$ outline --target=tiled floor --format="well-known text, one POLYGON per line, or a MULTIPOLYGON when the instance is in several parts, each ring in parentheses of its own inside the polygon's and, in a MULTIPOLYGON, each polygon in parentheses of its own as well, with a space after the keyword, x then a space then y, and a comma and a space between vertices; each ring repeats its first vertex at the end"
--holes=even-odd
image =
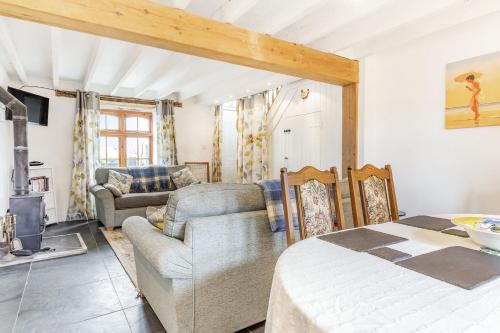
MULTIPOLYGON (((66 333, 77 332, 94 333, 166 332, 146 301, 136 297, 135 289, 109 245, 100 231, 96 222, 76 222, 71 223, 61 223, 47 228, 46 235, 66 234, 80 232, 88 248, 87 254, 22 265, 0 268, 0 333, 49 332, 66 333)), ((240 331, 264 333, 263 324, 240 331)))

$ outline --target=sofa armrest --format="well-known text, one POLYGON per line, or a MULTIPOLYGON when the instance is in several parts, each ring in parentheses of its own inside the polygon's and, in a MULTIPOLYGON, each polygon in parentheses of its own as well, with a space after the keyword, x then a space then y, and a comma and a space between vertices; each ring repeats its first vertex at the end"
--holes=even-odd
POLYGON ((90 188, 90 192, 96 197, 96 199, 100 200, 104 202, 108 202, 113 204, 113 209, 114 207, 114 196, 111 191, 105 188, 101 185, 94 185, 90 188))
POLYGON ((105 188, 101 185, 95 185, 90 188, 90 191, 95 197, 97 212, 98 219, 107 227, 114 227, 115 198, 111 191, 105 188))
POLYGON ((122 226, 122 230, 135 247, 164 278, 177 279, 188 279, 192 278, 192 254, 191 249, 180 240, 164 235, 161 230, 155 227, 144 218, 135 216, 126 219, 122 226))

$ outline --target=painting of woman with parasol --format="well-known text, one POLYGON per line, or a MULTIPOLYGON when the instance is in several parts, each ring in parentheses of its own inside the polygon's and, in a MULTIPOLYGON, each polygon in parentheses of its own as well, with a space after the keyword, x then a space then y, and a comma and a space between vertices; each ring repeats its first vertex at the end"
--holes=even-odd
POLYGON ((478 121, 480 116, 479 107, 480 106, 479 97, 482 90, 480 84, 476 79, 481 77, 483 73, 475 72, 467 72, 455 77, 455 82, 466 82, 465 88, 471 93, 470 104, 469 102, 470 109, 474 114, 474 121, 478 121))
POLYGON ((500 126, 500 52, 497 52, 448 64, 446 67, 446 94, 445 127, 448 129, 489 126, 500 126))

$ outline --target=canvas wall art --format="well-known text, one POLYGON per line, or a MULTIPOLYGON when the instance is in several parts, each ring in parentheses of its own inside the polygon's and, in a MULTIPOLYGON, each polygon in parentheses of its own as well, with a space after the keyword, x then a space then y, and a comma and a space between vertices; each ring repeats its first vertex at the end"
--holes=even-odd
POLYGON ((449 129, 474 127, 489 126, 500 126, 500 52, 497 52, 460 61, 448 64, 446 67, 446 94, 445 127, 449 129))

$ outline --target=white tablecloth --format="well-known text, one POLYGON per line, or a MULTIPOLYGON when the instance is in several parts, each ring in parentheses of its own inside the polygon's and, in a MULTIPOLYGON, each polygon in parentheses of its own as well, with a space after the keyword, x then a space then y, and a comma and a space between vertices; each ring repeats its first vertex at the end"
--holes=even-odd
MULTIPOLYGON (((285 251, 278 260, 274 275, 266 325, 266 333, 349 332, 500 332, 500 278, 471 290, 466 290, 415 272, 369 254, 356 252, 313 237, 296 243, 285 251)), ((403 237, 410 240, 389 246, 414 256, 455 245, 480 249, 471 239, 454 236, 395 223, 367 226, 371 229, 403 237)))

